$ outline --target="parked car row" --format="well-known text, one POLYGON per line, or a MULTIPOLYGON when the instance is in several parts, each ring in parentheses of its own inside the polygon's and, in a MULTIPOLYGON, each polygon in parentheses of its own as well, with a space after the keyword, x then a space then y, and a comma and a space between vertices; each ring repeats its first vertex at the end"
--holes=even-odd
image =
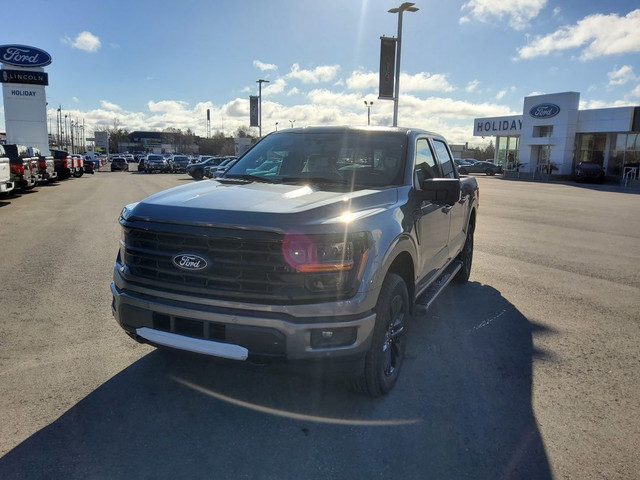
POLYGON ((455 165, 456 163, 460 175, 467 175, 471 173, 483 173, 490 176, 497 174, 503 174, 503 167, 495 164, 491 162, 474 160, 475 159, 454 159, 455 165))
POLYGON ((186 168, 186 173, 188 174, 196 180, 200 180, 206 176, 213 178, 213 173, 216 172, 221 175, 225 170, 231 166, 231 162, 237 158, 233 156, 216 156, 214 157, 210 157, 200 162, 189 164, 186 168))
POLYGON ((138 171, 142 172, 151 173, 157 172, 162 173, 187 173, 189 165, 192 165, 192 158, 187 155, 174 155, 148 154, 148 155, 138 157, 138 171))
POLYGON ((0 194, 6 195, 15 190, 24 191, 30 190, 40 184, 50 183, 73 176, 79 177, 86 173, 94 174, 93 163, 84 164, 82 155, 72 155, 65 151, 52 149, 50 155, 42 155, 39 149, 18 144, 0 144, 0 194))

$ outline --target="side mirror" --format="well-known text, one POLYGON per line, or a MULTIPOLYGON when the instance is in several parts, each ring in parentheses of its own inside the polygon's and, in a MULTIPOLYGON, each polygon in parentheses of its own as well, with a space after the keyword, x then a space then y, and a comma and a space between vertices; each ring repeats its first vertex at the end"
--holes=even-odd
POLYGON ((423 181, 422 188, 419 192, 420 199, 423 201, 429 201, 441 205, 452 205, 460 200, 461 190, 461 184, 459 179, 453 178, 436 178, 423 181))

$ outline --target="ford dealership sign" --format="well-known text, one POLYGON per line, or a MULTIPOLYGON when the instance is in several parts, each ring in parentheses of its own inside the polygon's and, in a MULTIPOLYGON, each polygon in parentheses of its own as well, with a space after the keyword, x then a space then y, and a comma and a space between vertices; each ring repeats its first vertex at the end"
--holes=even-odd
POLYGON ((560 112, 560 108, 558 105, 550 103, 542 103, 544 104, 539 104, 531 108, 529 112, 531 116, 538 119, 542 119, 551 118, 555 116, 560 112))
POLYGON ((40 49, 34 47, 22 45, 2 45, 0 48, 0 62, 10 65, 21 67, 42 67, 48 65, 52 62, 51 56, 46 52, 40 49))

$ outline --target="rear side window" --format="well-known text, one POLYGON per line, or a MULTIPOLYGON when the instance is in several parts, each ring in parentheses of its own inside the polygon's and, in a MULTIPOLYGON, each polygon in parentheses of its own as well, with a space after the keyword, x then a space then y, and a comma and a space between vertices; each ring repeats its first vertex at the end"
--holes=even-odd
POLYGON ((454 168, 453 164, 453 160, 448 149, 446 145, 443 141, 437 140, 433 140, 433 145, 442 168, 444 178, 455 178, 454 168))

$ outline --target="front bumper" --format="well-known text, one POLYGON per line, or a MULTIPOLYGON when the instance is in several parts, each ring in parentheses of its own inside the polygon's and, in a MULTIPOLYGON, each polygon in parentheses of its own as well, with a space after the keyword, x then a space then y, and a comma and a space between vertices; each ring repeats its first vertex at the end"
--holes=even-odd
POLYGON ((128 285, 115 266, 111 291, 113 296, 112 313, 122 328, 137 341, 226 358, 241 360, 249 358, 269 358, 285 360, 339 359, 362 356, 369 350, 376 318, 375 313, 370 309, 359 315, 340 316, 330 312, 341 312, 346 309, 333 303, 284 306, 277 311, 264 305, 208 301, 184 296, 159 294, 150 290, 128 285), (318 347, 318 338, 328 339, 330 344, 332 335, 336 339, 346 339, 334 345, 323 344, 318 347), (315 316, 309 316, 309 312, 315 312, 315 316))
POLYGON ((13 190, 14 188, 14 183, 10 181, 6 181, 8 182, 4 182, 0 183, 0 193, 7 193, 13 190))

